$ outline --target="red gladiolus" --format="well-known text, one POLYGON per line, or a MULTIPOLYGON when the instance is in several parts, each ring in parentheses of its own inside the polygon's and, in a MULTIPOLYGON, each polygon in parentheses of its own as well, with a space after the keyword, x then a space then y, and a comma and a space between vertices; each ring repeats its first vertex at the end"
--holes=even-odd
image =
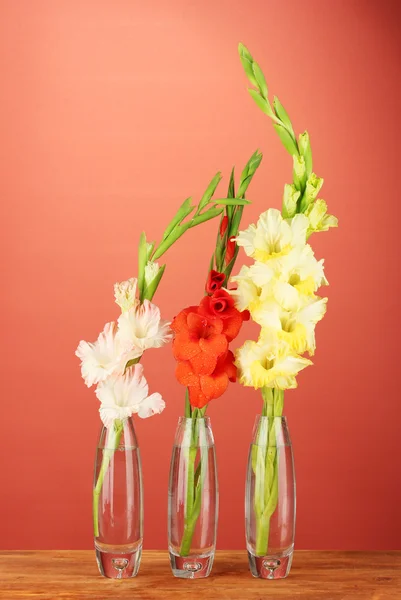
POLYGON ((208 275, 205 289, 208 294, 211 294, 222 287, 226 277, 224 273, 221 273, 215 270, 211 270, 208 275))
POLYGON ((199 306, 191 306, 181 311, 174 319, 171 327, 175 333, 175 338, 173 342, 173 352, 177 361, 176 376, 179 383, 188 387, 190 403, 193 407, 202 408, 211 400, 217 398, 223 394, 230 381, 236 381, 236 368, 234 364, 234 355, 228 348, 228 343, 238 335, 242 323, 247 317, 246 313, 240 313, 235 307, 233 297, 224 289, 218 289, 210 296, 205 296, 199 306))

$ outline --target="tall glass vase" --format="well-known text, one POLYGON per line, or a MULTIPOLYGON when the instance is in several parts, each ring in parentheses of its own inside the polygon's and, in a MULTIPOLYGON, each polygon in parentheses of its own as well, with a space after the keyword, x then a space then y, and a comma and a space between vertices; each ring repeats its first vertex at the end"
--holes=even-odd
POLYGON ((143 528, 142 469, 137 439, 131 419, 116 421, 111 428, 102 428, 97 449, 95 464, 93 496, 93 513, 94 539, 97 562, 101 574, 106 577, 118 579, 135 577, 139 568, 142 548, 143 528))
POLYGON ((168 505, 168 538, 170 562, 174 576, 182 578, 203 578, 210 574, 214 560, 218 514, 218 487, 214 441, 209 418, 180 418, 176 432, 170 471, 168 505))
POLYGON ((246 486, 245 504, 246 540, 250 569, 253 576, 268 579, 279 579, 288 576, 291 567, 294 545, 296 506, 294 460, 286 417, 277 417, 257 416, 249 455, 246 486))

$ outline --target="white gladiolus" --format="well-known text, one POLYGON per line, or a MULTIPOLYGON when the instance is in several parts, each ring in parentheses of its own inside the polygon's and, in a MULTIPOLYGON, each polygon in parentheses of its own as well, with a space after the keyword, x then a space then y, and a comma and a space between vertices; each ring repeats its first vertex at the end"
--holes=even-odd
POLYGON ((160 310, 156 305, 146 299, 142 304, 122 313, 118 320, 118 324, 119 330, 118 335, 122 344, 127 350, 133 347, 141 350, 141 354, 147 349, 160 347, 172 339, 172 333, 169 326, 169 322, 161 319, 160 310))
POLYGON ((83 379, 88 387, 103 381, 114 372, 123 372, 126 364, 129 360, 141 356, 142 352, 139 348, 127 348, 122 345, 118 334, 116 322, 106 323, 103 331, 100 334, 96 342, 90 343, 82 340, 79 344, 75 354, 81 359, 81 371, 83 379))
POLYGON ((136 306, 139 302, 136 297, 137 283, 137 278, 131 278, 127 280, 116 284, 115 283, 114 288, 115 301, 120 307, 123 313, 136 306))
POLYGON ((96 391, 96 395, 101 403, 99 411, 102 421, 106 427, 110 428, 117 419, 122 420, 131 417, 134 413, 143 419, 162 412, 165 407, 165 403, 159 393, 155 393, 148 396, 148 385, 143 373, 143 365, 137 364, 125 370, 125 374, 114 374, 98 385, 96 391))

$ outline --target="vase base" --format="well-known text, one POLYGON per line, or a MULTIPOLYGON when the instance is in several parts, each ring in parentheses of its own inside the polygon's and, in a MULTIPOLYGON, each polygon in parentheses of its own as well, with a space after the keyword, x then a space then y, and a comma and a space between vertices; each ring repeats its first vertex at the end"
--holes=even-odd
POLYGON ((248 557, 251 574, 255 577, 269 580, 286 578, 290 572, 293 556, 293 551, 292 549, 288 552, 262 556, 257 556, 248 551, 248 557))
POLYGON ((171 568, 174 576, 178 578, 193 579, 208 577, 212 569, 214 558, 214 552, 207 555, 191 555, 186 557, 178 556, 170 551, 169 554, 171 568))
POLYGON ((135 577, 138 572, 140 564, 142 551, 142 545, 133 552, 119 553, 121 552, 106 552, 95 548, 97 564, 100 572, 104 577, 114 579, 122 579, 135 577))

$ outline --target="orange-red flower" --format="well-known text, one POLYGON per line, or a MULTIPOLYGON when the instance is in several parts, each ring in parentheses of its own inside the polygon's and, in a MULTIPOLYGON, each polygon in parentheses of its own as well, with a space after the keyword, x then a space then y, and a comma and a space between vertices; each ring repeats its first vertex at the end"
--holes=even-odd
POLYGON ((236 382, 236 368, 234 364, 234 354, 230 351, 228 351, 218 359, 215 370, 210 375, 199 375, 195 373, 189 361, 179 361, 176 368, 176 377, 180 384, 188 386, 190 403, 193 407, 202 408, 211 400, 219 397, 226 391, 229 381, 236 382))
POLYGON ((228 381, 236 381, 236 369, 232 352, 228 348, 228 343, 238 335, 243 321, 250 317, 248 313, 241 313, 235 308, 232 296, 224 289, 218 289, 210 296, 205 296, 198 306, 191 306, 181 311, 174 319, 171 327, 175 333, 175 338, 173 342, 173 352, 178 363, 176 369, 176 377, 179 383, 188 387, 191 406, 201 408, 206 405, 209 401, 222 395, 228 386, 228 381))

